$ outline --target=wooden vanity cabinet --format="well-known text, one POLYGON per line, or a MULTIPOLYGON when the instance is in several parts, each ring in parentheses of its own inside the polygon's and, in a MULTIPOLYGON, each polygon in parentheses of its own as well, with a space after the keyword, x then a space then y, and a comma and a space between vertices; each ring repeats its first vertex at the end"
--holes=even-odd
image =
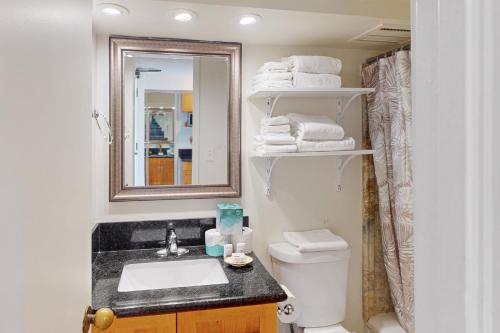
POLYGON ((153 158, 148 158, 148 185, 174 185, 174 158, 170 157, 155 157, 153 158))
POLYGON ((110 328, 102 331, 92 327, 92 333, 177 333, 176 324, 177 317, 175 313, 170 314, 154 315, 131 317, 115 318, 110 328))
POLYGON ((273 333, 277 332, 277 304, 263 304, 265 305, 235 307, 229 308, 184 312, 177 314, 177 333, 273 333))
POLYGON ((92 333, 207 333, 277 333, 277 304, 267 304, 213 309, 183 312, 160 315, 152 315, 133 317, 116 318, 110 328, 104 331, 100 331, 94 328, 92 333))

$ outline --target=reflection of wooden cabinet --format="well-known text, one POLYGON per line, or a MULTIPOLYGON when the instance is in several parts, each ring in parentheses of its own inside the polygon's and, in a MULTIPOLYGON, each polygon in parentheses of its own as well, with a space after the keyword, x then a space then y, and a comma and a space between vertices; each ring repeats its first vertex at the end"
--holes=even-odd
POLYGON ((192 162, 190 161, 183 161, 182 165, 183 167, 183 184, 186 185, 191 185, 192 183, 192 162))
POLYGON ((184 312, 177 314, 177 333, 223 333, 227 332, 236 333, 273 333, 277 332, 277 308, 276 304, 263 304, 265 305, 246 306, 218 309, 184 312))
POLYGON ((174 185, 174 158, 168 157, 156 157, 154 158, 148 158, 148 185, 174 185))
POLYGON ((193 94, 191 93, 182 93, 182 112, 193 112, 193 94))
POLYGON ((100 331, 92 327, 92 333, 277 333, 277 304, 269 304, 213 309, 157 315, 149 315, 133 317, 115 318, 110 328, 104 331, 100 331))
POLYGON ((164 333, 176 333, 176 318, 177 316, 174 312, 173 314, 153 315, 133 317, 116 318, 110 328, 104 331, 100 331, 93 327, 92 333, 164 333))

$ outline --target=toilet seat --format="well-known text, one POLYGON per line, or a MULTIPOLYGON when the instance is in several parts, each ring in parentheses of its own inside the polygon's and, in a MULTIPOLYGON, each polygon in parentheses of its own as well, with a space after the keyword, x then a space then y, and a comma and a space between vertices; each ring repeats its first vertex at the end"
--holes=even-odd
POLYGON ((323 327, 307 328, 303 328, 303 333, 351 333, 345 329, 342 325, 338 324, 335 325, 332 325, 323 327))

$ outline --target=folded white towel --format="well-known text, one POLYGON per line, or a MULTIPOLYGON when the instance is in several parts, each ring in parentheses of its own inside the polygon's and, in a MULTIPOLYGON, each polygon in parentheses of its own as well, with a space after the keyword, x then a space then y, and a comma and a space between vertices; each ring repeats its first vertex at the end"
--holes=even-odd
POLYGON ((293 88, 293 84, 291 80, 283 80, 279 81, 265 81, 261 83, 254 84, 252 87, 252 93, 263 90, 270 89, 282 88, 283 89, 291 89, 293 88))
POLYGON ((275 125, 269 126, 265 125, 261 126, 261 133, 262 135, 267 134, 279 133, 277 134, 283 133, 290 134, 291 126, 288 124, 284 125, 275 125))
POLYGON ((322 141, 316 141, 298 140, 296 141, 299 152, 327 152, 332 151, 355 150, 355 141, 352 137, 347 137, 342 140, 322 141))
POLYGON ((317 74, 330 74, 339 75, 341 71, 342 67, 342 61, 336 58, 323 56, 292 56, 288 58, 289 65, 292 72, 316 73, 317 74))
POLYGON ((298 72, 293 74, 293 84, 295 88, 311 88, 336 89, 341 87, 341 77, 337 75, 331 74, 314 74, 298 72))
POLYGON ((289 63, 285 62, 267 62, 262 65, 258 71, 259 73, 270 72, 288 72, 289 70, 289 63))
POLYGON ((285 88, 289 87, 293 87, 293 83, 292 80, 267 80, 263 81, 255 82, 252 83, 252 87, 275 87, 279 88, 281 87, 285 88))
POLYGON ((297 146, 294 144, 290 145, 257 145, 255 148, 256 151, 262 153, 295 153, 297 150, 297 146))
POLYGON ((257 74, 254 78, 254 83, 260 83, 264 81, 273 81, 288 80, 292 80, 293 76, 294 75, 290 72, 264 72, 266 73, 261 73, 257 74))
POLYGON ((286 145, 295 144, 295 138, 292 136, 288 134, 269 134, 265 135, 258 135, 254 136, 254 141, 255 145, 286 145))
POLYGON ((335 251, 348 249, 349 247, 348 243, 340 237, 334 234, 329 229, 318 229, 320 230, 315 230, 300 232, 284 232, 283 235, 287 242, 297 247, 299 252, 307 252, 330 251, 335 251))
POLYGON ((326 116, 316 115, 307 115, 295 113, 292 113, 287 115, 292 126, 292 134, 297 137, 298 140, 310 140, 314 141, 325 140, 340 140, 344 138, 344 131, 342 127, 334 122, 332 119, 326 116))
POLYGON ((276 117, 270 117, 262 118, 261 121, 261 125, 269 126, 278 125, 285 125, 290 123, 288 117, 284 116, 278 116, 276 117))

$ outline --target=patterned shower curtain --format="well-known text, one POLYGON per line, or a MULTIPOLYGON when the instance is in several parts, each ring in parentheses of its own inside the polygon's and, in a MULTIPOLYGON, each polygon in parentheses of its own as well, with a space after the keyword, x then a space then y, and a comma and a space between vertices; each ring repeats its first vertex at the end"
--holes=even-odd
POLYGON ((376 151, 373 158, 377 184, 379 212, 384 260, 394 309, 403 328, 409 333, 414 333, 414 256, 413 233, 413 186, 412 163, 411 127, 412 121, 411 98, 411 66, 410 53, 406 51, 401 51, 390 57, 381 59, 375 63, 367 66, 362 70, 362 79, 365 87, 376 88, 375 93, 367 95, 367 105, 369 132, 372 148, 376 151))

